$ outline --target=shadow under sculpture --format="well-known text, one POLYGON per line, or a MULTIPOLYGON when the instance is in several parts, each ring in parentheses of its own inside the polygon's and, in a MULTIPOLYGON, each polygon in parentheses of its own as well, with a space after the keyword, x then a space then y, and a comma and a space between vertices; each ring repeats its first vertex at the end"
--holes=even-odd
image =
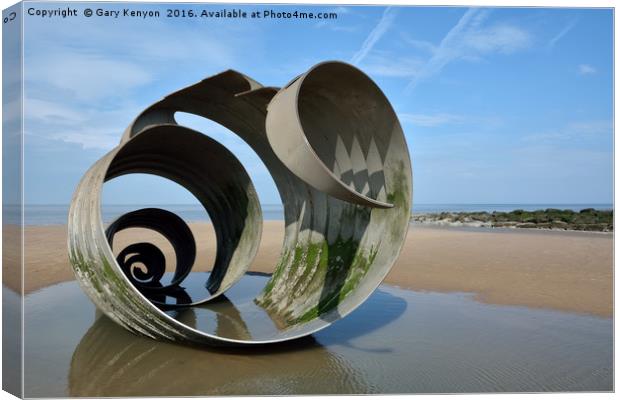
MULTIPOLYGON (((100 159, 86 172, 76 190, 70 207, 68 238, 71 262, 81 287, 104 313, 128 330, 154 338, 185 342, 225 345, 279 342, 305 336, 324 328, 357 308, 383 280, 397 258, 407 233, 412 197, 411 161, 402 128, 387 98, 370 78, 354 67, 340 62, 324 62, 313 67, 281 89, 263 86, 243 74, 229 70, 172 93, 144 110, 126 129, 118 146, 100 159), (197 330, 171 317, 136 284, 130 273, 131 266, 120 266, 112 250, 109 230, 107 234, 100 213, 102 185, 108 180, 129 173, 148 173, 165 177, 187 188, 203 205, 213 224, 217 241, 216 260, 206 285, 209 297, 185 304, 181 295, 172 307, 205 303, 222 294, 243 276, 250 266, 259 246, 262 224, 261 208, 254 188, 245 170, 233 154, 203 134, 177 124, 174 118, 176 112, 191 113, 219 123, 242 138, 259 156, 273 177, 283 203, 285 220, 285 237, 279 260, 271 277, 254 302, 263 308, 279 329, 279 333, 269 337, 253 338, 222 337, 197 330)), ((180 262, 179 246, 173 246, 177 252, 177 268, 173 281, 177 287, 191 268, 180 262)), ((134 225, 157 230, 171 241, 185 229, 180 224, 167 235, 159 228, 139 221, 134 225)), ((144 260, 158 257, 145 248, 144 260)), ((157 211, 144 211, 147 220, 159 220, 149 214, 157 211)))

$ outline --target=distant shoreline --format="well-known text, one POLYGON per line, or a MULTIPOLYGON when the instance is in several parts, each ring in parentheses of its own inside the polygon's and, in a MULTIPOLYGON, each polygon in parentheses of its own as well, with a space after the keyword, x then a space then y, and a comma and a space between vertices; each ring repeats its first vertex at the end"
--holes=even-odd
MULTIPOLYGON (((518 209, 529 211, 541 209, 554 209, 578 211, 590 208, 603 211, 613 209, 613 204, 600 203, 564 204, 432 204, 414 203, 412 212, 413 218, 417 218, 423 223, 431 220, 430 216, 444 212, 453 213, 469 213, 476 214, 482 212, 492 213, 497 212, 512 212, 518 209), (417 217, 426 216, 422 219, 417 217)), ((161 204, 157 205, 133 204, 102 204, 102 216, 105 223, 109 223, 121 215, 134 210, 147 207, 163 208, 176 214, 189 223, 209 221, 209 216, 200 204, 161 204)), ((44 226, 67 225, 69 204, 26 204, 24 208, 24 221, 26 226, 44 226)), ((281 221, 285 218, 282 204, 274 204, 262 203, 264 221, 281 221)), ((6 203, 3 210, 4 224, 19 225, 21 221, 21 211, 18 206, 12 206, 6 203)), ((477 227, 477 224, 458 224, 454 226, 462 226, 477 227)))
POLYGON ((490 228, 527 229, 558 231, 607 232, 613 232, 613 210, 599 210, 592 208, 587 208, 576 211, 568 209, 547 208, 549 209, 529 211, 519 209, 508 212, 489 212, 485 211, 471 212, 415 213, 411 215, 411 221, 418 224, 435 226, 452 227, 490 228))

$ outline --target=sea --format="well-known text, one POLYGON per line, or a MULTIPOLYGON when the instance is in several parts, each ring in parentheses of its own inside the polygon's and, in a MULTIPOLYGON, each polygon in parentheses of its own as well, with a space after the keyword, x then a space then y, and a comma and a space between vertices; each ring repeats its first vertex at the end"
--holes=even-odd
MULTIPOLYGON (((613 210, 613 204, 553 204, 547 203, 531 204, 429 204, 415 203, 412 210, 413 214, 433 213, 442 212, 509 211, 520 209, 529 211, 549 208, 566 209, 577 211, 588 208, 603 210, 613 210)), ((149 205, 121 204, 103 205, 102 207, 102 215, 104 223, 108 223, 126 213, 140 208, 151 207, 163 208, 175 213, 188 222, 194 222, 209 221, 209 216, 200 204, 171 204, 149 205)), ((24 207, 24 225, 62 225, 67 223, 69 206, 65 204, 31 204, 24 207)), ((264 220, 283 220, 284 216, 282 204, 263 204, 262 208, 264 220)), ((4 206, 3 213, 4 223, 19 224, 20 217, 17 206, 4 206)))

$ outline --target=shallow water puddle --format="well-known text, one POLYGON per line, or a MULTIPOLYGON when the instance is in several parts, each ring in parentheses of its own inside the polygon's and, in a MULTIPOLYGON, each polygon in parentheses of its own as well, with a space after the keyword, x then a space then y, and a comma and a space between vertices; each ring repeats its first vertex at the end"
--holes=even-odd
MULTIPOLYGON (((483 304, 473 300, 471 295, 415 292, 383 285, 358 309, 342 320, 310 337, 289 343, 237 349, 198 348, 165 343, 134 336, 99 314, 74 281, 45 288, 25 298, 25 393, 26 397, 77 396, 122 396, 259 394, 482 392, 497 391, 612 391, 612 320, 608 319, 553 311, 483 304)), ((262 310, 251 301, 264 285, 267 277, 248 275, 227 293, 227 300, 185 311, 169 313, 202 330, 226 335, 260 337, 277 329, 262 310)))

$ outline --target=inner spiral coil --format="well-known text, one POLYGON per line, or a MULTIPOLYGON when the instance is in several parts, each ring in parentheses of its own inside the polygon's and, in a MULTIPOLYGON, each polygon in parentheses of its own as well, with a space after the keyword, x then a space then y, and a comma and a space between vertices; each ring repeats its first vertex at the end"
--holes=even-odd
MULTIPOLYGON (((69 243, 71 262, 82 287, 104 313, 129 330, 155 338, 217 345, 270 343, 298 338, 324 328, 358 307, 381 282, 396 260, 407 233, 412 193, 411 164, 404 135, 395 113, 380 89, 358 69, 340 62, 326 62, 315 66, 282 89, 266 87, 235 71, 227 71, 175 92, 144 110, 126 130, 119 146, 95 163, 82 179, 72 201, 69 220, 69 243), (284 209, 285 237, 279 259, 273 273, 253 302, 278 330, 274 333, 247 333, 227 336, 203 331, 187 325, 156 307, 158 300, 149 299, 126 272, 115 257, 101 219, 101 187, 106 180, 129 173, 151 173, 173 180, 188 189, 199 201, 210 216, 217 238, 216 262, 206 284, 210 296, 185 305, 196 305, 211 302, 240 280, 251 265, 260 241, 262 217, 257 195, 247 174, 237 159, 221 145, 196 131, 177 125, 174 112, 192 113, 219 123, 243 139, 259 156, 271 174, 279 192, 284 209)), ((144 249, 157 264, 156 251, 144 249)), ((175 301, 180 304, 188 300, 178 297, 175 301)))

